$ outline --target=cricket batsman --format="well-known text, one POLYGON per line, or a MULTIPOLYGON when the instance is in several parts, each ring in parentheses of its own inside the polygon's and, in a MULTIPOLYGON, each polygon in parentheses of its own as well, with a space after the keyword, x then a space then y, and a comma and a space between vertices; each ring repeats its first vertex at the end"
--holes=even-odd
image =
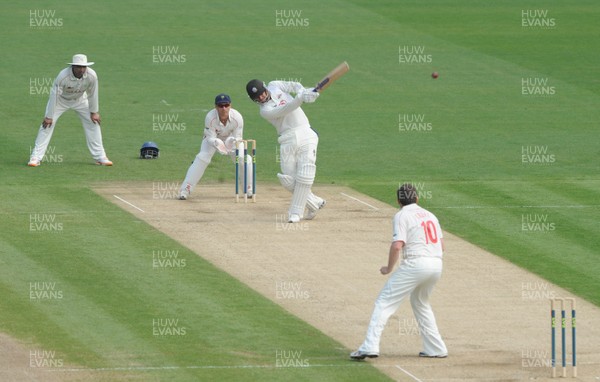
POLYGON ((318 142, 318 136, 311 126, 307 117, 301 107, 303 103, 314 103, 320 94, 312 88, 305 88, 301 83, 284 81, 273 81, 266 85, 262 80, 254 79, 247 83, 246 88, 249 98, 260 105, 260 115, 274 126, 279 136, 281 173, 277 174, 282 186, 292 193, 292 197, 288 212, 288 222, 297 223, 302 219, 310 220, 314 218, 319 210, 325 206, 326 201, 312 193, 311 189, 316 173, 316 157, 318 142))

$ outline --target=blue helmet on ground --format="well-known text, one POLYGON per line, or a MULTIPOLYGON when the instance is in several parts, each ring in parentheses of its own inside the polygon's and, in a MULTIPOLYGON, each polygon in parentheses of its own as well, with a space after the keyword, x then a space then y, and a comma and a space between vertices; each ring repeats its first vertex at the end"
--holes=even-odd
POLYGON ((140 150, 140 158, 143 159, 154 159, 158 158, 159 154, 159 150, 158 146, 155 142, 149 141, 144 143, 143 144, 140 150))

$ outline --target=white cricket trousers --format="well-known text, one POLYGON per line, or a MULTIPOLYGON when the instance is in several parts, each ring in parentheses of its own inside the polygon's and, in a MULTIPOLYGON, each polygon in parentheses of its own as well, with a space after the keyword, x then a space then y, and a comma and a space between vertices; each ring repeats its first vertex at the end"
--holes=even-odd
POLYGON ((286 188, 292 192, 292 198, 288 212, 290 215, 295 214, 303 216, 305 207, 308 203, 310 209, 315 210, 323 203, 323 199, 313 194, 311 189, 316 173, 316 161, 317 149, 319 140, 316 132, 309 127, 303 127, 288 131, 279 137, 280 150, 279 154, 281 171, 283 175, 294 180, 286 188))
POLYGON ((82 98, 72 102, 61 101, 60 97, 55 107, 54 113, 52 116, 53 121, 52 125, 46 128, 40 127, 31 156, 42 160, 48 147, 55 127, 60 116, 66 111, 73 110, 78 114, 83 126, 86 138, 88 148, 92 156, 96 161, 106 157, 106 154, 103 146, 101 129, 100 125, 92 122, 87 98, 82 98))
POLYGON ((423 352, 431 356, 447 354, 447 349, 438 330, 434 314, 429 301, 429 297, 442 272, 442 259, 429 257, 414 257, 408 259, 404 259, 402 263, 390 277, 377 298, 365 339, 359 350, 366 352, 379 353, 381 336, 387 321, 396 311, 406 296, 410 296, 410 301, 423 343, 423 352))
MULTIPOLYGON (((217 151, 216 147, 206 139, 203 139, 200 150, 190 167, 189 167, 184 180, 179 191, 183 192, 189 185, 189 192, 191 192, 199 182, 203 176, 214 155, 217 151)), ((233 152, 230 156, 234 162, 235 160, 235 156, 233 152)))
POLYGON ((279 155, 281 171, 284 174, 296 178, 297 174, 305 164, 315 165, 316 161, 316 154, 318 143, 318 136, 311 128, 298 128, 285 133, 278 138, 278 142, 280 145, 280 150, 279 155))

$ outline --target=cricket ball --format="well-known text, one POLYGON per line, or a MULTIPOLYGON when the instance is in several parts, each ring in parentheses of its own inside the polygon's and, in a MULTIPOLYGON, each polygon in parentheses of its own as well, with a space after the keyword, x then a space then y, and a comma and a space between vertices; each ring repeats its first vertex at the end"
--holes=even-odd
POLYGON ((431 75, 433 79, 437 79, 439 75, 438 72, 433 72, 431 75))

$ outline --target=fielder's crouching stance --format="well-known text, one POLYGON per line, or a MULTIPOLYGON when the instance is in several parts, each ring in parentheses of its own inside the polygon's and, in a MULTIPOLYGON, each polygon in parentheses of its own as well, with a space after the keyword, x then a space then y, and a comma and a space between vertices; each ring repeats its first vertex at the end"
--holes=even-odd
POLYGON ((304 103, 313 103, 320 94, 311 88, 305 88, 299 82, 273 81, 266 86, 262 81, 256 79, 248 82, 246 89, 249 96, 252 100, 260 105, 260 115, 275 127, 279 136, 281 173, 277 175, 283 187, 292 192, 292 198, 288 213, 288 222, 297 223, 303 218, 307 220, 313 219, 320 208, 324 207, 326 201, 310 192, 316 173, 316 157, 318 142, 318 136, 312 129, 306 116, 300 106, 304 103))
MULTIPOLYGON (((214 154, 218 151, 222 155, 229 155, 235 161, 236 142, 242 140, 244 123, 241 114, 236 110, 231 107, 231 100, 229 95, 223 93, 216 96, 214 109, 208 112, 205 118, 205 123, 204 134, 200 150, 188 170, 184 181, 181 186, 179 199, 186 200, 202 177, 206 169, 210 163, 214 154)), ((247 171, 252 171, 252 167, 247 171)))
POLYGON ((78 114, 83 126, 88 148, 97 165, 112 166, 113 162, 107 158, 103 144, 100 123, 98 88, 98 78, 96 72, 89 67, 95 63, 87 61, 87 56, 83 54, 76 54, 67 68, 63 69, 56 78, 52 86, 43 121, 39 129, 28 165, 33 168, 39 166, 43 160, 58 120, 65 111, 73 110, 78 114))
POLYGON ((418 199, 416 188, 410 184, 404 184, 397 190, 397 199, 402 208, 393 218, 393 240, 389 250, 388 264, 380 269, 381 274, 385 275, 392 272, 402 250, 403 261, 396 271, 390 277, 377 298, 368 328, 365 340, 358 350, 349 354, 352 359, 374 358, 379 356, 381 335, 388 319, 399 307, 405 297, 410 296, 410 301, 423 343, 423 350, 419 353, 419 357, 440 358, 447 358, 447 348, 439 332, 429 300, 430 295, 442 272, 443 236, 438 220, 433 214, 417 205, 418 199))

